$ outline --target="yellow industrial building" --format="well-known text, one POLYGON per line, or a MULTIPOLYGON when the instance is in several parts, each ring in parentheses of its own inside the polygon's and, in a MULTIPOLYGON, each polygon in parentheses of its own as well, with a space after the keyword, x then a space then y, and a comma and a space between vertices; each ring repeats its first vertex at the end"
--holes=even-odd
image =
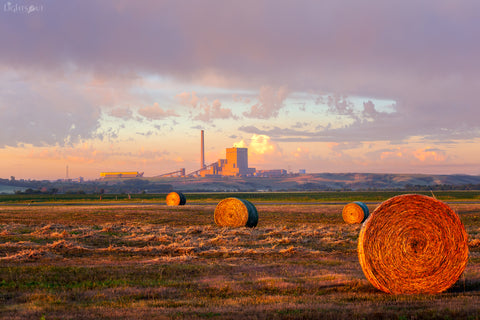
POLYGON ((233 176, 249 176, 255 174, 255 168, 248 168, 248 148, 226 148, 226 159, 220 159, 216 162, 204 167, 204 168, 199 170, 199 175, 202 176, 212 175, 233 176))
POLYGON ((100 178, 106 179, 107 178, 130 178, 143 177, 144 172, 138 173, 140 172, 101 172, 100 174, 100 178))

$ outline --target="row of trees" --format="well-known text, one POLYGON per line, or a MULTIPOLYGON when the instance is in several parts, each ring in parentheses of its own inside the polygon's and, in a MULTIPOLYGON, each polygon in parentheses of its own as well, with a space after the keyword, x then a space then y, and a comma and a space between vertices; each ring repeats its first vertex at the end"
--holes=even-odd
POLYGON ((130 180, 106 181, 90 181, 82 183, 63 181, 28 181, 21 185, 17 186, 22 189, 15 192, 17 194, 48 194, 52 195, 59 194, 96 194, 113 193, 117 194, 124 193, 130 193, 134 194, 150 192, 151 193, 163 193, 172 191, 173 189, 172 185, 168 184, 154 183, 144 179, 128 179, 130 180))

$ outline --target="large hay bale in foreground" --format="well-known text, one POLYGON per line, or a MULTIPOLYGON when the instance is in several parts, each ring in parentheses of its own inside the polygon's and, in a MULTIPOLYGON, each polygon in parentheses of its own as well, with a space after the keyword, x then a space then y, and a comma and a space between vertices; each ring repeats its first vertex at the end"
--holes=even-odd
POLYGON ((459 278, 467 265, 468 255, 467 235, 463 225, 457 214, 445 203, 427 196, 410 194, 398 196, 389 199, 378 206, 362 226, 359 237, 358 248, 358 253, 361 266, 366 277, 375 287, 385 292, 397 294, 438 293, 450 288, 459 278))
POLYGON ((351 224, 355 224, 364 222, 367 218, 369 214, 369 210, 367 206, 363 202, 355 201, 344 206, 343 210, 342 211, 343 220, 347 223, 351 224))
POLYGON ((186 196, 179 192, 171 192, 167 195, 166 200, 167 205, 172 206, 185 205, 186 203, 186 196))
POLYGON ((255 207, 252 203, 247 200, 240 199, 231 197, 222 200, 218 203, 214 212, 214 219, 215 223, 219 226, 232 227, 255 227, 258 222, 258 213, 255 207))

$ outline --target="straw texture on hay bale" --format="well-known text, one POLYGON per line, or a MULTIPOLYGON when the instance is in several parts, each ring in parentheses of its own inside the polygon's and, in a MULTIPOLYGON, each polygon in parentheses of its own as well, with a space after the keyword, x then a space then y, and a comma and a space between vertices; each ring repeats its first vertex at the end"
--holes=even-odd
POLYGON ((385 292, 397 294, 436 293, 442 292, 452 286, 459 278, 465 269, 468 258, 468 248, 467 235, 464 227, 458 216, 447 204, 427 196, 410 194, 397 196, 387 200, 378 206, 362 226, 359 237, 358 248, 358 253, 361 266, 366 277, 375 287, 385 292))
POLYGON ((166 200, 167 205, 172 206, 185 205, 186 201, 186 196, 179 192, 172 192, 167 195, 166 200))
POLYGON ((355 224, 364 222, 367 218, 369 214, 369 210, 367 206, 362 202, 356 201, 345 205, 342 211, 343 220, 347 223, 351 224, 355 224))
POLYGON ((219 226, 232 227, 255 227, 258 222, 258 213, 255 207, 252 203, 247 200, 240 199, 236 198, 227 198, 222 200, 218 203, 214 212, 214 219, 215 223, 219 226))

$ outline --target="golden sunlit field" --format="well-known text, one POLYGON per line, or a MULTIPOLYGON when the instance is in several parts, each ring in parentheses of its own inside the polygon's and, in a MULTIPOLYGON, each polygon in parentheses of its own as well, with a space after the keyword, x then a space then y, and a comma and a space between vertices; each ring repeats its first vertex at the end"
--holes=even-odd
MULTIPOLYGON (((257 228, 230 229, 217 227, 213 221, 214 204, 201 204, 172 207, 161 205, 30 205, 0 206, 0 319, 9 319, 238 319, 423 319, 446 318, 480 319, 480 203, 459 203, 450 205, 460 216, 469 236, 470 258, 463 276, 452 288, 442 294, 432 295, 389 295, 376 290, 364 277, 357 256, 357 242, 360 226, 344 224, 341 212, 344 204, 255 204, 260 218, 257 228)), ((369 203, 370 212, 378 205, 369 203)))

